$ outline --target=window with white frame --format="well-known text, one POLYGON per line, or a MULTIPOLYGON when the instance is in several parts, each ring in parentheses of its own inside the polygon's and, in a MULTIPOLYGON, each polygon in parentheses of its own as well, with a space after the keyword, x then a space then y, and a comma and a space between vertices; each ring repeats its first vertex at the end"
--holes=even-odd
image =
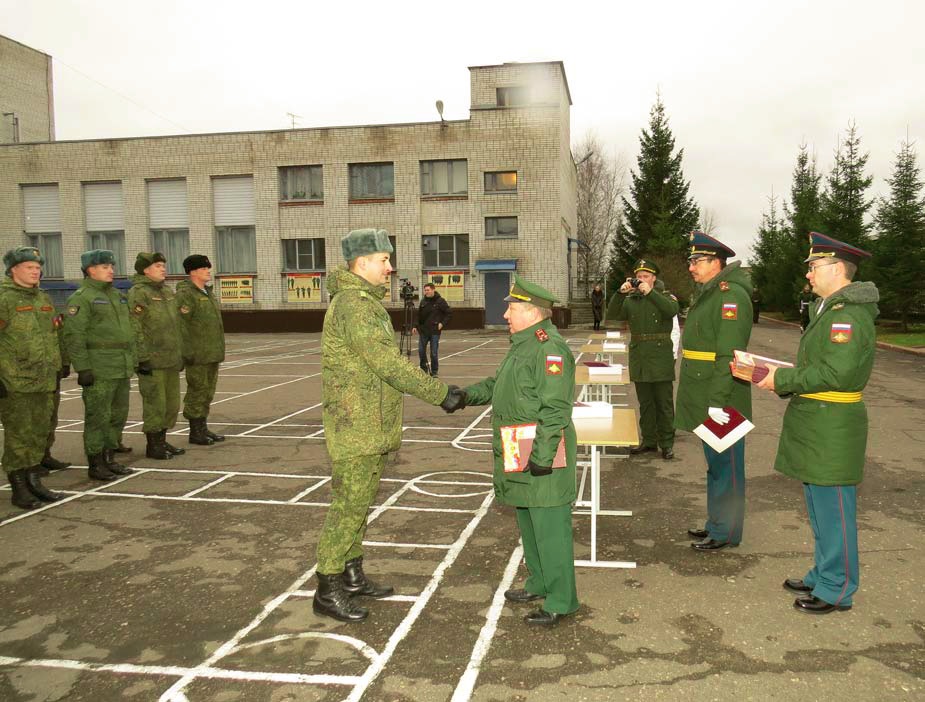
POLYGON ((435 196, 463 196, 468 194, 467 163, 466 159, 455 159, 453 160, 432 160, 420 162, 421 178, 421 193, 422 197, 435 196))
POLYGON ((42 270, 42 278, 64 278, 63 261, 62 238, 60 233, 43 233, 39 234, 27 234, 28 245, 38 249, 45 260, 42 270))
POLYGON ((505 216, 503 217, 485 217, 485 239, 518 238, 518 218, 515 216, 505 216))
POLYGON ((496 88, 496 97, 497 105, 503 107, 523 106, 529 104, 529 88, 525 86, 509 86, 505 87, 500 87, 496 88))
POLYGON ((97 249, 113 251, 114 261, 114 272, 116 276, 125 276, 125 237, 123 231, 98 231, 87 233, 88 250, 97 249))
POLYGON ((322 237, 312 239, 286 239, 282 240, 284 256, 284 266, 286 271, 324 271, 326 267, 325 262, 325 241, 322 237))
POLYGON ((83 184, 84 208, 87 235, 88 249, 104 249, 113 251, 115 261, 114 269, 117 276, 125 276, 125 248, 122 182, 93 182, 83 184))
POLYGON ((426 235, 422 237, 422 252, 423 266, 428 269, 437 268, 468 268, 469 262, 469 234, 457 234, 455 235, 426 235))
POLYGON ((63 278, 63 262, 59 194, 57 184, 21 185, 23 202, 24 222, 23 230, 28 245, 39 249, 45 261, 43 268, 43 278, 63 278))
POLYGON ((217 272, 222 274, 243 273, 257 273, 255 229, 253 226, 226 226, 216 228, 217 272))
POLYGON ((486 193, 516 193, 518 185, 517 171, 499 171, 497 172, 488 172, 484 173, 484 189, 486 193))
POLYGON ((359 163, 349 164, 349 196, 351 200, 376 199, 394 199, 394 166, 392 162, 386 163, 359 163))
POLYGON ((323 187, 323 171, 320 165, 312 166, 297 166, 279 167, 279 201, 284 202, 313 201, 319 202, 324 200, 323 187))
POLYGON ((183 267, 183 260, 190 255, 189 244, 189 230, 184 228, 178 229, 150 229, 152 249, 163 254, 166 259, 167 272, 171 275, 182 275, 186 272, 183 267))
POLYGON ((213 195, 213 203, 216 237, 217 273, 223 274, 246 273, 256 273, 257 268, 256 259, 255 206, 253 176, 212 177, 213 195))
POLYGON ((152 250, 162 253, 166 259, 167 273, 173 275, 181 275, 185 273, 182 262, 189 254, 189 224, 187 186, 186 179, 173 179, 171 180, 151 180, 146 183, 148 199, 148 213, 152 250))

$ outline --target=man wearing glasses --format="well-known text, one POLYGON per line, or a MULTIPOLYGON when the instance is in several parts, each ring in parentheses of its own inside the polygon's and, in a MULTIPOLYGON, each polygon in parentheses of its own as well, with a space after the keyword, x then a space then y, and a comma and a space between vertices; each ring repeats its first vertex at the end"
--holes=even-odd
MULTIPOLYGON (((724 408, 732 407, 747 418, 751 418, 751 383, 732 377, 729 367, 735 349, 746 350, 752 328, 751 283, 738 261, 728 265, 725 261, 736 253, 711 236, 695 230, 690 236, 689 272, 699 289, 688 313, 681 338, 682 358, 676 405, 675 428, 692 431, 709 418, 721 425, 727 424, 731 418, 724 408)), ((698 551, 713 551, 740 543, 744 524, 745 498, 744 437, 720 454, 704 443, 703 448, 707 464, 707 519, 703 529, 688 529, 688 535, 697 540, 690 545, 698 551)))

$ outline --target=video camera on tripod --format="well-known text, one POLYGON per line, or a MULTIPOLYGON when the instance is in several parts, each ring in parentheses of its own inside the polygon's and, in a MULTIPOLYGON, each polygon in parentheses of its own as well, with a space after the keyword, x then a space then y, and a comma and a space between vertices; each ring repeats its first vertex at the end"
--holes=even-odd
POLYGON ((400 352, 410 357, 412 344, 411 339, 414 326, 415 307, 413 302, 418 298, 417 289, 411 282, 410 279, 399 277, 399 296, 404 304, 404 311, 400 342, 400 352))
POLYGON ((417 292, 418 288, 414 286, 408 278, 399 278, 399 293, 400 299, 406 303, 410 302, 418 298, 417 292))

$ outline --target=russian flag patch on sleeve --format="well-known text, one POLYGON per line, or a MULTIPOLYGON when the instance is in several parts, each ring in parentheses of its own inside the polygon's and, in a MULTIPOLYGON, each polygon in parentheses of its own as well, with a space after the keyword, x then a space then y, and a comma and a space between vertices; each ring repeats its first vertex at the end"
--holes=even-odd
POLYGON ((547 355, 545 365, 547 375, 560 375, 563 371, 562 356, 554 355, 547 355))
POLYGON ((847 343, 850 341, 852 333, 852 325, 849 323, 834 323, 831 325, 830 336, 830 340, 835 343, 847 343))
POLYGON ((722 310, 722 318, 725 320, 737 320, 737 303, 723 303, 722 310))

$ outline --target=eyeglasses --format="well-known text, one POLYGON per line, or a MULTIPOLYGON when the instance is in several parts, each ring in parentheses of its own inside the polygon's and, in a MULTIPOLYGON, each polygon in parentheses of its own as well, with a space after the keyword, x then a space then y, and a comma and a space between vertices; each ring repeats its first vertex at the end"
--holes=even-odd
POLYGON ((708 256, 702 256, 695 259, 688 260, 688 266, 690 267, 695 266, 703 262, 714 260, 714 257, 708 256))
POLYGON ((815 265, 808 265, 808 273, 813 273, 817 269, 821 267, 827 266, 834 265, 839 262, 835 261, 825 263, 819 263, 815 265))

